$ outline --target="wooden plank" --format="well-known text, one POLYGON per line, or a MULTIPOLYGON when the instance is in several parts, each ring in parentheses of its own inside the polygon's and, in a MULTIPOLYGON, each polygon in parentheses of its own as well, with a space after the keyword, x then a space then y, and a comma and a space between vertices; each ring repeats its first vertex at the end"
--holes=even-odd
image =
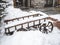
POLYGON ((34 19, 34 18, 31 20, 28 19, 28 22, 27 20, 25 21, 23 20, 22 22, 12 25, 8 27, 5 28, 9 28, 17 26, 28 23, 41 20, 45 19, 47 17, 44 18, 43 16, 43 19, 41 19, 37 17, 37 19, 34 19))
POLYGON ((6 20, 3 22, 8 23, 10 21, 16 20, 17 19, 18 20, 22 18, 23 18, 24 21, 24 18, 28 17, 28 18, 32 16, 34 17, 34 15, 38 15, 40 14, 34 14, 32 15, 30 15, 17 18, 6 20))

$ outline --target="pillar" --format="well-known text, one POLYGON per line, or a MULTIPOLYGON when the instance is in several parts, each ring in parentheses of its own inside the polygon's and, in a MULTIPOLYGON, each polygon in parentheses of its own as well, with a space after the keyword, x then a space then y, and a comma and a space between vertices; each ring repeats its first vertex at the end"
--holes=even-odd
POLYGON ((30 7, 30 0, 28 0, 28 7, 30 7))
POLYGON ((23 0, 23 6, 25 6, 25 0, 23 0))
POLYGON ((53 0, 53 8, 55 5, 55 0, 53 0))

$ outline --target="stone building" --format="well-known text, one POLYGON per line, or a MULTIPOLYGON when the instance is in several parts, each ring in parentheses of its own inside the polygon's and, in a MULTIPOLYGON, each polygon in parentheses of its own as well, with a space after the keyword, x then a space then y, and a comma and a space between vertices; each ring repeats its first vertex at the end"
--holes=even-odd
POLYGON ((46 7, 51 7, 55 6, 60 5, 60 0, 13 0, 14 4, 14 7, 34 7, 35 9, 35 7, 39 8, 46 7))
POLYGON ((20 6, 27 7, 43 7, 45 5, 46 1, 44 0, 13 0, 14 4, 14 7, 17 7, 15 6, 20 7, 20 6))

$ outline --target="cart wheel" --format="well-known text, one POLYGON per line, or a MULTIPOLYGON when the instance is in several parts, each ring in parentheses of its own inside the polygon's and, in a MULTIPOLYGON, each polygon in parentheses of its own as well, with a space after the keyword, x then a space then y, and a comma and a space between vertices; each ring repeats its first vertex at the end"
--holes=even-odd
POLYGON ((9 35, 13 35, 14 31, 10 32, 7 32, 4 34, 9 35))
POLYGON ((41 32, 46 33, 54 31, 53 30, 53 26, 52 22, 48 22, 48 24, 45 23, 40 26, 39 29, 41 32))
POLYGON ((53 26, 52 22, 48 22, 48 23, 47 27, 49 32, 52 32, 53 30, 53 26))
POLYGON ((39 31, 43 30, 42 29, 41 27, 43 26, 39 26, 39 31))
POLYGON ((47 32, 46 25, 46 23, 42 24, 39 28, 40 31, 44 33, 47 32))

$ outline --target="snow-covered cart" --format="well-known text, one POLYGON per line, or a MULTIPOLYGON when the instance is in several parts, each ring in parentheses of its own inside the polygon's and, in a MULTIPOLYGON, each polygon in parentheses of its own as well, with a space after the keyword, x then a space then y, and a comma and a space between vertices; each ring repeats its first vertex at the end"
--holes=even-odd
POLYGON ((34 29, 35 30, 36 29, 36 30, 39 30, 43 32, 47 32, 48 33, 48 32, 52 32, 53 29, 53 25, 51 21, 48 21, 48 24, 44 23, 42 24, 41 21, 44 22, 46 21, 49 20, 47 19, 49 17, 47 15, 41 12, 35 13, 30 15, 23 16, 18 18, 13 18, 13 19, 5 20, 6 26, 5 26, 5 34, 9 34, 9 35, 12 35, 13 33, 16 29, 17 31, 29 31, 34 29), (11 28, 13 28, 14 27, 14 31, 11 31, 11 28), (11 23, 8 22, 12 21, 11 23), (17 20, 16 22, 15 20, 17 20), (17 27, 19 27, 18 29, 17 27), (22 19, 22 20, 19 20, 22 19), (33 27, 31 28, 31 27, 33 27), (32 29, 32 28, 34 28, 32 29), (26 24, 26 25, 25 25, 26 24))
POLYGON ((39 30, 43 32, 44 33, 52 32, 53 28, 53 25, 51 21, 48 21, 48 24, 46 23, 41 24, 39 28, 39 30))

